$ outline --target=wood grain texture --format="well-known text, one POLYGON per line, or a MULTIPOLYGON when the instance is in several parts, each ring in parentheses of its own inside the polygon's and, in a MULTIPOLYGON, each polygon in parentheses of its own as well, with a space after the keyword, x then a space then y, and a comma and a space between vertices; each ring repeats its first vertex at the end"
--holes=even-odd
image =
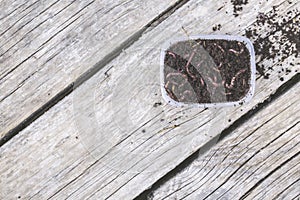
POLYGON ((48 102, 54 100, 59 93, 90 71, 97 70, 117 52, 119 48, 124 48, 124 43, 134 40, 133 36, 141 31, 162 12, 175 5, 176 0, 158 1, 119 0, 110 2, 106 1, 93 0, 83 1, 73 0, 25 1, 12 1, 5 0, 1 1, 0 34, 0 139, 20 124, 29 119, 31 115, 48 102))
POLYGON ((252 118, 237 129, 229 136, 215 146, 210 150, 193 161, 190 165, 164 184, 150 195, 154 199, 241 199, 292 199, 299 196, 300 180, 299 182, 300 172, 299 168, 300 162, 300 105, 299 101, 300 95, 300 82, 286 93, 277 99, 260 112, 256 113, 252 118))
MULTIPOLYGON (((259 5, 253 2, 248 4, 238 18, 226 13, 232 10, 232 5, 218 0, 215 5, 205 1, 190 1, 155 28, 149 28, 142 37, 98 73, 34 122, 1 148, 1 156, 0 165, 5 167, 0 169, 1 197, 9 197, 14 198, 18 196, 34 199, 60 199, 64 198, 75 199, 132 199, 154 183, 190 155, 201 147, 243 115, 255 109, 257 105, 268 100, 271 95, 281 86, 288 82, 296 73, 299 66, 295 65, 290 73, 285 74, 283 82, 278 78, 277 71, 287 64, 300 62, 298 58, 291 54, 286 59, 282 60, 280 55, 275 58, 259 55, 257 61, 271 67, 269 79, 258 78, 257 83, 256 94, 251 102, 240 107, 206 110, 187 108, 174 108, 163 102, 160 95, 159 70, 159 56, 161 44, 170 37, 186 35, 182 30, 182 26, 191 34, 200 33, 207 34, 212 33, 212 27, 217 23, 222 22, 225 15, 227 21, 222 24, 222 28, 218 33, 243 34, 246 28, 253 25, 259 12, 268 12, 272 10, 272 6, 279 5, 278 10, 279 16, 283 16, 288 11, 299 7, 299 3, 290 4, 286 1, 272 0, 259 5), (225 7, 220 11, 221 6, 225 7)), ((258 33, 261 35, 272 32, 267 26, 258 33)), ((291 18, 297 18, 296 14, 291 18)))

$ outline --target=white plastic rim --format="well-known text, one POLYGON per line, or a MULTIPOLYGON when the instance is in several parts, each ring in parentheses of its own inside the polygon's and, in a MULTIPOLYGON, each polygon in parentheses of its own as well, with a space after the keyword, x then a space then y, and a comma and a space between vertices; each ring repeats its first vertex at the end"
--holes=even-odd
POLYGON ((195 35, 187 37, 180 37, 171 39, 165 42, 162 47, 160 61, 160 74, 161 90, 163 98, 167 103, 173 106, 180 107, 185 107, 185 106, 202 108, 217 107, 234 106, 241 105, 250 101, 254 95, 255 87, 255 76, 256 72, 255 57, 255 53, 254 48, 252 42, 248 38, 240 36, 224 35, 195 35), (185 103, 176 101, 169 96, 164 88, 165 84, 164 75, 164 61, 166 52, 171 45, 181 42, 192 40, 199 40, 197 39, 208 40, 221 40, 234 41, 243 42, 246 46, 250 54, 250 67, 251 73, 249 82, 250 88, 247 94, 243 98, 238 101, 227 102, 213 103, 185 103))

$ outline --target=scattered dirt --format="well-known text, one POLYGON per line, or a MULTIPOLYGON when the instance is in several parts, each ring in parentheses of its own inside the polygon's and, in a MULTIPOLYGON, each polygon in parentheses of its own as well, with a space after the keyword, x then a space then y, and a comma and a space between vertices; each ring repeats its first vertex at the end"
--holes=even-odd
POLYGON ((220 25, 222 24, 218 24, 218 25, 213 26, 212 30, 215 31, 220 30, 222 26, 220 25))
POLYGON ((240 12, 243 10, 243 6, 248 4, 248 0, 231 0, 231 2, 233 6, 233 14, 235 17, 239 16, 240 12))
POLYGON ((162 105, 162 103, 161 102, 158 102, 154 103, 153 107, 155 107, 155 108, 162 105))
MULTIPOLYGON (((258 14, 256 23, 249 28, 245 32, 245 36, 255 42, 253 42, 257 59, 256 62, 257 73, 262 76, 266 79, 269 79, 270 74, 273 70, 272 65, 278 62, 284 62, 288 57, 293 56, 296 58, 299 57, 300 47, 300 13, 298 9, 296 9, 289 11, 283 15, 278 13, 277 7, 275 5, 272 11, 268 13, 260 13, 258 14), (268 67, 261 62, 267 60, 272 63, 267 65, 268 67)), ((278 78, 283 81, 284 79, 282 76, 283 71, 286 71, 286 75, 293 71, 292 67, 300 64, 300 63, 294 63, 295 58, 289 64, 290 69, 288 68, 278 72, 278 78)))

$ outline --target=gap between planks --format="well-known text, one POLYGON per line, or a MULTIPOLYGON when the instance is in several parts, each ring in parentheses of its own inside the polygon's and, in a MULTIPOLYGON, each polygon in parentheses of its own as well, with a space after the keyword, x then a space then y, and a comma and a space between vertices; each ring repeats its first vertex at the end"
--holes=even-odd
POLYGON ((152 199, 195 199, 195 195, 200 199, 205 199, 209 197, 215 199, 222 198, 256 199, 267 198, 283 198, 281 195, 287 195, 285 198, 290 198, 297 194, 297 187, 296 183, 300 184, 298 179, 300 170, 297 170, 299 163, 299 146, 300 142, 299 137, 299 96, 300 92, 299 87, 299 79, 291 88, 275 99, 265 105, 265 109, 258 111, 245 123, 233 130, 231 135, 218 142, 218 144, 207 152, 193 155, 191 162, 187 164, 172 175, 166 178, 160 180, 161 184, 157 184, 151 189, 135 199, 145 199, 148 197, 152 199), (271 163, 270 157, 276 162, 271 163), (247 176, 247 179, 242 179, 243 176, 247 176), (201 183, 201 186, 193 186, 201 183), (252 181, 246 181, 252 178, 252 181), (286 192, 290 189, 290 193, 286 192))
MULTIPOLYGON (((82 172, 85 173, 88 171, 93 170, 89 168, 86 168, 89 170, 82 172)), ((68 184, 68 187, 74 184, 72 182, 69 186, 68 184)), ((90 167, 93 168, 95 167, 91 165, 90 167)), ((56 107, 53 109, 57 109, 57 105, 56 107)), ((36 123, 34 123, 35 125, 33 126, 36 126, 36 123)), ((73 179, 77 181, 79 180, 73 179)), ((269 96, 266 94, 265 94, 265 95, 269 96)), ((64 194, 59 194, 62 195, 64 194)), ((48 142, 50 142, 49 140, 48 142)), ((66 187, 65 189, 67 189, 66 187)), ((39 195, 41 195, 40 193, 39 195)), ((112 73, 113 73, 113 72, 112 71, 112 73)), ((275 87, 275 86, 274 85, 274 87, 275 87)), ((262 100, 262 99, 261 98, 261 100, 262 100)), ((51 110, 52 110, 52 109, 51 108, 51 110)), ((20 135, 20 137, 21 137, 21 136, 20 135)), ((19 137, 18 136, 18 138, 19 138, 19 137)), ((94 168, 94 170, 95 170, 95 169, 94 168)))
MULTIPOLYGON (((4 145, 5 143, 13 137, 52 107, 66 96, 70 94, 73 90, 91 77, 104 67, 108 63, 119 55, 123 51, 131 45, 140 38, 143 33, 147 30, 156 26, 164 20, 170 15, 183 5, 190 0, 185 0, 183 1, 178 1, 176 2, 165 10, 139 30, 131 35, 127 40, 121 42, 118 47, 113 50, 103 57, 101 61, 97 62, 94 66, 87 70, 77 77, 74 77, 74 81, 70 84, 64 85, 61 91, 55 91, 51 92, 52 98, 48 99, 42 100, 42 104, 40 104, 27 112, 28 111, 24 111, 25 117, 22 117, 22 119, 17 119, 13 116, 11 122, 0 119, 2 126, 0 127, 4 128, 13 121, 13 126, 7 126, 10 128, 1 131, 0 138, 0 146, 4 145)), ((37 73, 34 72, 20 84, 20 86, 15 89, 6 96, 1 101, 5 100, 8 96, 10 96, 23 85, 25 81, 37 73)), ((16 112, 17 108, 11 111, 16 112)), ((9 70, 12 72, 14 69, 9 70)), ((20 98, 23 97, 16 95, 20 98)), ((34 98, 39 98, 38 96, 34 98)), ((8 106, 14 106, 10 105, 8 106)))

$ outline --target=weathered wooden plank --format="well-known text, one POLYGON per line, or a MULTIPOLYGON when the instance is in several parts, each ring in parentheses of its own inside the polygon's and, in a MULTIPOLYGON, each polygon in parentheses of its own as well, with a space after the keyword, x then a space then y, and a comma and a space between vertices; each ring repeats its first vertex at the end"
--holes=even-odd
POLYGON ((60 1, 56 0, 42 1, 17 1, 13 2, 6 0, 1 2, 2 8, 0 20, 0 132, 0 140, 20 124, 33 118, 32 114, 49 102, 56 100, 58 94, 77 80, 90 70, 96 71, 116 53, 125 47, 125 43, 133 41, 145 28, 153 20, 164 11, 179 3, 175 0, 162 1, 141 1, 133 0, 105 1, 91 0, 87 1, 67 0, 60 1))
MULTIPOLYGON (((206 110, 173 108, 163 102, 160 96, 160 88, 158 75, 159 69, 159 48, 162 42, 175 34, 183 36, 182 25, 190 33, 202 32, 210 34, 213 26, 226 16, 226 8, 231 9, 230 5, 225 6, 223 11, 219 14, 218 8, 225 4, 219 1, 216 5, 203 1, 191 1, 154 29, 149 29, 138 41, 105 67, 103 71, 98 73, 51 109, 1 148, 1 165, 5 166, 0 172, 3 175, 1 181, 3 196, 9 196, 20 195, 25 198, 31 197, 35 199, 48 198, 60 199, 65 198, 92 198, 131 199, 140 193, 198 149, 224 128, 232 123, 242 115, 253 109, 260 103, 268 99, 273 92, 295 75, 297 66, 281 80, 277 77, 277 73, 272 73, 267 80, 260 76, 257 82, 257 92, 253 100, 248 104, 238 108, 232 108, 216 110, 206 110), (30 163, 30 166, 21 168, 22 163, 30 163), (194 25, 204 21, 205 26, 194 25), (222 121, 232 119, 223 126, 222 121), (12 191, 13 187, 18 189, 18 194, 12 191), (98 126, 93 126, 90 122, 95 122, 98 126), (208 17, 211 21, 205 21, 208 17), (216 127, 211 126, 218 123, 216 127), (146 84, 145 88, 141 83, 146 84)), ((277 11, 281 17, 288 9, 293 9, 300 5, 279 1, 268 1, 256 10, 253 9, 254 3, 244 7, 245 13, 241 13, 239 19, 229 14, 227 18, 228 22, 223 25, 221 30, 233 34, 243 33, 239 29, 244 30, 250 23, 255 21, 258 12, 270 11, 273 5, 280 4, 277 11)), ((299 62, 291 52, 288 58, 277 63, 269 63, 275 72, 280 68, 282 64, 299 62)), ((274 60, 270 57, 266 57, 262 61, 274 60)), ((268 30, 262 30, 259 34, 268 30)))
POLYGON ((217 199, 221 198, 230 199, 272 199, 276 198, 283 199, 291 199, 299 194, 299 188, 300 184, 299 180, 300 174, 299 168, 300 162, 300 113, 299 115, 300 105, 299 101, 300 95, 300 82, 292 88, 250 119, 226 138, 203 155, 200 156, 187 167, 152 193, 153 199, 217 199))

